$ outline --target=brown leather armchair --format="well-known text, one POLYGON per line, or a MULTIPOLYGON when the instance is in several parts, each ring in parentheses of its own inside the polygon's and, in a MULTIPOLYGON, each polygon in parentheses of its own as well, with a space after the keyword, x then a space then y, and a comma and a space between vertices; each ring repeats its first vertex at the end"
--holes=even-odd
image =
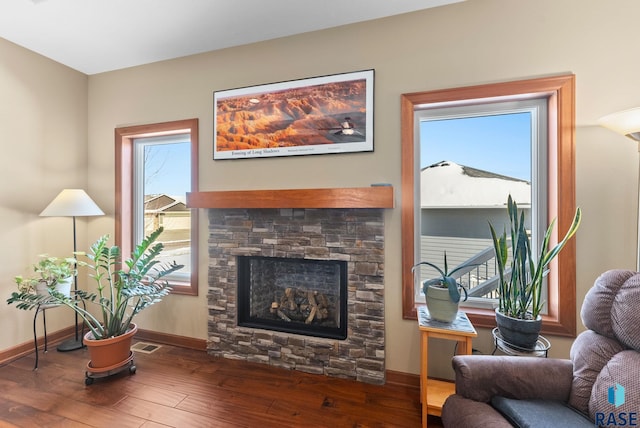
POLYGON ((583 323, 588 329, 580 334, 573 343, 569 359, 550 359, 531 357, 474 355, 470 356, 455 356, 452 361, 456 377, 456 393, 447 399, 442 410, 442 420, 445 427, 459 428, 472 427, 542 427, 601 426, 640 425, 640 316, 640 273, 622 270, 612 270, 601 275, 586 295, 581 312, 583 323))

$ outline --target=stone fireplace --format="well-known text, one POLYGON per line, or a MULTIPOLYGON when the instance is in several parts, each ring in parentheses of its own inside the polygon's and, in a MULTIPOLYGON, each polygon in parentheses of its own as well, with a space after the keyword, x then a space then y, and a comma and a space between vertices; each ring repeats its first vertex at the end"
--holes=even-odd
MULTIPOLYGON (((209 208, 208 213, 209 220, 208 319, 208 353, 220 357, 244 360, 324 375, 354 379, 367 383, 382 384, 385 380, 384 291, 384 213, 382 209, 372 208, 209 208), (320 279, 299 279, 301 270, 283 264, 296 260, 306 268, 309 262, 320 266, 308 268, 314 276, 326 268, 329 262, 344 266, 346 283, 344 315, 340 313, 340 305, 334 306, 321 321, 344 317, 344 335, 322 337, 316 332, 285 328, 280 331, 239 320, 240 298, 247 299, 239 287, 238 265, 251 260, 266 260, 279 265, 266 273, 270 287, 263 299, 275 310, 275 323, 292 325, 276 313, 280 305, 288 300, 282 296, 290 289, 289 294, 299 293, 302 299, 312 294, 336 294, 318 285, 334 275, 335 267, 327 268, 329 273, 320 273, 320 279), (290 275, 286 269, 296 272, 290 275), (310 287, 316 280, 318 284, 310 287)), ((309 303, 303 301, 297 305, 305 305, 305 314, 310 315, 309 303)), ((305 326, 306 317, 296 323, 305 326)))

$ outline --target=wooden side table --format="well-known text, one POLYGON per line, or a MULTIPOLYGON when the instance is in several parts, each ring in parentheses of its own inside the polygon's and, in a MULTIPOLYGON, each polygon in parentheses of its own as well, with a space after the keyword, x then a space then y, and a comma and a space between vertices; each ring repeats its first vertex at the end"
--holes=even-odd
POLYGON ((427 428, 427 415, 441 416, 442 406, 447 397, 455 392, 455 384, 452 382, 428 379, 428 346, 429 338, 435 338, 458 341, 457 354, 461 355, 466 354, 470 355, 472 351, 472 338, 477 336, 477 332, 464 312, 459 311, 456 320, 450 324, 432 320, 426 306, 420 306, 417 311, 419 328, 421 340, 421 362, 420 385, 420 393, 422 408, 422 427, 427 428))

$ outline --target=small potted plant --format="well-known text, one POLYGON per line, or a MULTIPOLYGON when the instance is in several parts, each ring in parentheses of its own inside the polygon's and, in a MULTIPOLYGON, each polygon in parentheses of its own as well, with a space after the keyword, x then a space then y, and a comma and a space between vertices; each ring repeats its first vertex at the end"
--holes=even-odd
POLYGON ((15 303, 19 309, 30 309, 42 302, 66 305, 75 311, 82 319, 88 327, 89 331, 84 338, 84 343, 88 347, 91 359, 87 367, 93 373, 107 372, 131 360, 130 347, 131 341, 137 330, 137 326, 132 322, 135 315, 151 305, 161 301, 171 289, 163 278, 184 267, 173 262, 165 264, 156 259, 163 249, 163 244, 155 242, 164 229, 159 227, 134 248, 129 258, 123 260, 119 246, 108 246, 109 235, 102 236, 91 246, 89 253, 78 253, 77 257, 86 257, 88 261, 78 260, 78 266, 85 266, 91 271, 90 276, 96 283, 96 291, 77 290, 77 299, 73 296, 69 297, 54 291, 48 296, 36 296, 30 293, 16 292, 6 301, 10 304, 15 303), (97 310, 91 312, 91 306, 95 306, 97 310))
POLYGON ((35 275, 27 277, 20 275, 15 276, 14 280, 18 288, 21 293, 33 293, 46 296, 50 295, 52 289, 66 296, 69 296, 73 279, 77 272, 76 266, 78 261, 73 257, 65 258, 59 258, 46 255, 40 255, 40 261, 31 267, 35 275))
POLYGON ((467 291, 452 275, 464 269, 475 266, 475 264, 464 263, 449 271, 448 270, 447 256, 445 251, 444 256, 444 270, 432 263, 425 261, 420 262, 412 267, 412 273, 415 273, 415 269, 422 265, 430 266, 439 272, 440 277, 424 280, 422 283, 423 292, 425 296, 426 303, 431 319, 447 323, 453 322, 457 316, 459 304, 462 294, 464 294, 463 302, 467 300, 467 291))
POLYGON ((534 257, 528 232, 525 226, 525 217, 524 212, 519 213, 517 205, 509 195, 507 203, 509 222, 509 238, 505 229, 500 237, 489 222, 496 258, 499 279, 498 292, 498 307, 496 311, 496 322, 501 336, 507 343, 523 349, 534 349, 542 324, 540 313, 545 303, 542 299, 543 281, 548 272, 548 266, 575 234, 581 222, 581 208, 577 208, 571 225, 562 240, 553 247, 548 248, 555 223, 554 219, 547 229, 538 255, 534 257))

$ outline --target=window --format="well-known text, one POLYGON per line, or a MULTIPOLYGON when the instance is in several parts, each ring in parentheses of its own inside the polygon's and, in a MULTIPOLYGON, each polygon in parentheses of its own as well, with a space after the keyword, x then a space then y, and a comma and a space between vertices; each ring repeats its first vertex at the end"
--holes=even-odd
MULTIPOLYGON (((416 181, 416 218, 418 258, 442 265, 445 252, 450 269, 465 262, 477 264, 474 268, 457 279, 469 290, 469 299, 462 305, 494 309, 497 305, 497 281, 492 241, 488 225, 488 221, 500 232, 509 224, 505 206, 509 194, 526 213, 534 247, 542 238, 538 231, 546 231, 546 190, 547 162, 531 162, 537 159, 546 159, 547 139, 546 102, 544 98, 450 106, 427 106, 416 108, 414 116, 418 126, 415 151, 419 159, 419 176, 416 181)), ((420 281, 437 275, 434 269, 424 266, 416 272, 415 302, 425 302, 420 281)))
POLYGON ((185 196, 190 190, 191 148, 190 137, 187 133, 159 137, 151 137, 135 138, 133 142, 133 174, 134 178, 133 195, 133 237, 134 245, 139 244, 147 235, 162 226, 164 230, 157 241, 164 243, 164 249, 157 259, 163 263, 176 262, 185 266, 167 278, 173 281, 189 283, 191 268, 190 258, 191 224, 191 211, 186 206, 185 196))
MULTIPOLYGON (((416 191, 420 168, 420 157, 415 147, 420 121, 416 117, 416 112, 455 107, 468 108, 485 107, 495 103, 543 99, 547 110, 543 115, 547 123, 547 138, 542 151, 532 151, 532 186, 543 185, 545 191, 533 191, 532 196, 545 195, 542 201, 534 202, 534 217, 542 217, 538 227, 557 217, 555 232, 569 228, 575 209, 575 162, 574 75, 554 77, 416 93, 402 95, 402 227, 403 317, 415 319, 417 299, 411 267, 420 257, 418 219, 420 202, 416 191)), ((559 335, 574 336, 576 328, 575 311, 575 240, 571 240, 551 268, 548 278, 547 314, 543 317, 543 332, 559 335)), ((480 308, 465 308, 475 325, 481 327, 491 327, 495 325, 495 316, 492 310, 480 308)))
POLYGON ((128 254, 133 246, 158 227, 163 226, 164 230, 159 239, 165 246, 160 261, 175 261, 186 266, 169 278, 174 294, 198 295, 197 256, 198 243, 197 236, 197 210, 189 210, 185 204, 186 192, 197 191, 198 120, 193 119, 180 121, 129 127, 116 129, 116 243, 120 245, 124 254, 128 254))

